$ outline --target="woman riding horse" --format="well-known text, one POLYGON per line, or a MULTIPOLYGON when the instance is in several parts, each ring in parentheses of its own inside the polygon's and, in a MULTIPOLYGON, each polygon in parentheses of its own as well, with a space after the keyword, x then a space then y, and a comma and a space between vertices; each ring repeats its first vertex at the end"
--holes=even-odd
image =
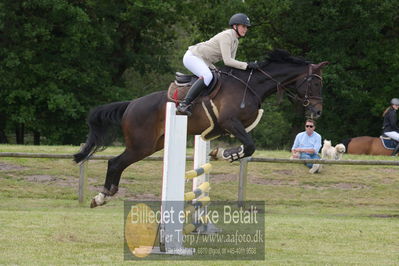
MULTIPOLYGON (((352 154, 380 155, 395 156, 399 149, 399 143, 393 150, 386 147, 382 144, 383 139, 379 137, 361 136, 353 138, 344 140, 343 143, 345 144, 347 153, 352 154)), ((399 107, 399 98, 393 98, 390 103, 392 104, 384 111, 383 116, 383 135, 391 138, 396 141, 399 141, 399 129, 397 125, 397 111, 399 107)))
MULTIPOLYGON (((316 118, 320 116, 322 111, 322 68, 329 62, 322 62, 318 64, 312 64, 300 58, 293 57, 285 51, 278 50, 270 53, 266 61, 260 62, 258 69, 242 70, 224 66, 220 71, 220 87, 217 93, 211 97, 207 95, 202 96, 197 100, 198 104, 193 104, 192 115, 188 119, 187 131, 189 135, 199 135, 211 128, 213 136, 228 135, 236 137, 242 144, 241 152, 236 157, 237 149, 227 149, 223 154, 236 160, 253 154, 255 150, 255 145, 249 132, 260 118, 259 111, 262 101, 277 91, 284 92, 294 100, 300 102, 306 109, 310 116, 316 118), (208 116, 213 111, 213 117, 208 116), (205 109, 208 105, 211 109, 205 109)), ((130 165, 147 157, 163 148, 164 142, 165 108, 167 102, 172 100, 168 98, 167 90, 152 93, 131 101, 113 103, 97 107, 88 116, 89 134, 84 146, 81 151, 74 155, 74 161, 79 162, 86 160, 97 151, 111 143, 109 138, 115 126, 122 129, 126 148, 122 154, 108 161, 108 167, 103 191, 97 195, 99 200, 93 199, 91 207, 103 205, 106 197, 110 197, 117 193, 122 172, 130 165)))
POLYGON ((397 111, 399 107, 399 99, 397 98, 393 98, 390 103, 391 105, 384 111, 383 115, 384 119, 383 124, 383 134, 393 139, 398 142, 398 144, 395 149, 393 153, 394 155, 399 149, 399 128, 397 124, 397 111))
POLYGON ((243 70, 259 68, 256 62, 252 62, 248 63, 235 60, 235 58, 238 46, 238 39, 245 36, 248 29, 251 25, 248 16, 242 13, 238 13, 230 17, 229 24, 232 28, 219 33, 209 40, 189 47, 183 58, 183 62, 184 66, 199 78, 192 86, 184 99, 177 108, 182 114, 191 115, 191 102, 211 83, 213 76, 209 68, 216 68, 213 64, 223 60, 224 65, 243 70))

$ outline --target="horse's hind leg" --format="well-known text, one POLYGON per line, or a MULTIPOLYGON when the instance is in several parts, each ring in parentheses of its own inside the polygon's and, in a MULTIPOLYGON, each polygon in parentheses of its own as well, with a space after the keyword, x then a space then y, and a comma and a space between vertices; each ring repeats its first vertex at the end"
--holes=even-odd
POLYGON ((112 196, 117 193, 120 179, 122 173, 128 166, 137 161, 135 157, 133 152, 126 149, 123 153, 118 156, 113 158, 108 161, 108 165, 105 183, 103 192, 108 196, 112 196))
POLYGON ((121 127, 124 137, 124 141, 127 149, 120 155, 108 161, 108 167, 103 191, 94 198, 92 202, 93 207, 104 204, 106 196, 112 196, 117 192, 122 172, 130 165, 147 157, 163 147, 159 143, 164 131, 165 105, 167 97, 165 92, 151 94, 137 99, 130 104, 125 111, 121 123, 121 127))
POLYGON ((104 190, 109 193, 109 196, 113 196, 118 190, 118 186, 120 181, 122 172, 130 165, 136 162, 141 160, 157 151, 162 150, 164 143, 164 137, 161 135, 155 143, 155 147, 150 148, 146 147, 141 143, 130 149, 126 149, 122 154, 108 161, 108 166, 104 190))
POLYGON ((90 207, 93 208, 105 204, 105 198, 113 196, 117 193, 120 180, 122 172, 130 165, 145 158, 146 157, 163 148, 163 136, 153 135, 154 142, 149 139, 145 141, 136 139, 136 144, 126 149, 123 153, 116 157, 109 160, 108 165, 105 183, 104 186, 103 191, 93 198, 90 207))
POLYGON ((126 149, 123 153, 118 156, 113 158, 108 161, 108 166, 107 171, 106 178, 103 190, 96 196, 92 200, 90 207, 93 208, 105 204, 105 198, 112 196, 117 193, 120 179, 122 172, 130 165, 135 162, 139 160, 135 153, 130 150, 126 149))

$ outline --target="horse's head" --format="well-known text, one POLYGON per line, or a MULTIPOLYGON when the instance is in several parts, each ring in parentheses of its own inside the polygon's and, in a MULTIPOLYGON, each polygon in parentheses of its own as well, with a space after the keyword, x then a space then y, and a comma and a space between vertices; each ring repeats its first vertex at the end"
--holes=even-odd
POLYGON ((318 64, 312 64, 301 58, 291 56, 286 50, 277 49, 268 53, 268 55, 265 62, 261 62, 259 71, 263 74, 263 82, 267 82, 271 80, 275 82, 273 87, 265 87, 264 93, 262 94, 262 99, 270 95, 271 89, 277 88, 277 94, 281 100, 284 93, 285 93, 295 102, 299 102, 306 110, 306 116, 315 119, 321 116, 322 110, 322 68, 329 63, 327 62, 322 62, 318 64))
POLYGON ((303 106, 306 110, 306 116, 311 118, 316 119, 320 117, 322 112, 322 89, 323 85, 322 74, 322 68, 329 63, 327 62, 322 62, 318 64, 309 64, 307 72, 295 81, 295 85, 297 96, 297 100, 301 102, 303 106))

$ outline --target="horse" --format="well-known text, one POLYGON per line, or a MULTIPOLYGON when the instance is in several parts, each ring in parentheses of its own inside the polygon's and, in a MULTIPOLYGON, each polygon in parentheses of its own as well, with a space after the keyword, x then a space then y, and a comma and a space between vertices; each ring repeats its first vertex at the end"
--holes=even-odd
POLYGON ((368 155, 382 155, 391 156, 393 151, 393 150, 385 148, 382 143, 381 139, 378 137, 365 136, 361 136, 359 137, 351 138, 343 141, 344 146, 345 145, 347 153, 350 154, 354 154, 359 155, 363 154, 368 155))
MULTIPOLYGON (((212 133, 207 136, 216 137, 222 135, 231 135, 237 138, 242 144, 240 149, 234 148, 225 150, 224 154, 234 160, 250 156, 255 152, 255 145, 247 129, 258 119, 260 106, 264 99, 277 91, 279 96, 285 93, 295 101, 301 102, 305 109, 306 114, 316 119, 322 114, 322 69, 328 62, 313 64, 301 58, 295 57, 282 50, 274 50, 268 54, 267 60, 259 62, 259 69, 251 70, 240 70, 225 66, 217 70, 220 76, 220 86, 216 95, 211 100, 209 95, 200 95, 192 105, 192 114, 188 119, 188 127, 187 131, 189 135, 198 135, 212 127, 212 133), (204 103, 211 103, 212 108, 206 109, 204 103), (213 116, 208 114, 213 110, 213 116)), ((91 201, 91 208, 105 204, 106 197, 111 197, 117 193, 122 172, 130 165, 141 160, 162 149, 164 144, 165 103, 173 100, 169 98, 166 90, 152 93, 130 101, 116 102, 100 106, 92 110, 88 117, 89 134, 85 143, 80 152, 74 154, 74 161, 78 163, 87 160, 97 151, 103 149, 110 144, 114 136, 111 129, 116 126, 121 129, 124 137, 125 149, 121 154, 109 160, 104 186, 103 190, 91 201)))

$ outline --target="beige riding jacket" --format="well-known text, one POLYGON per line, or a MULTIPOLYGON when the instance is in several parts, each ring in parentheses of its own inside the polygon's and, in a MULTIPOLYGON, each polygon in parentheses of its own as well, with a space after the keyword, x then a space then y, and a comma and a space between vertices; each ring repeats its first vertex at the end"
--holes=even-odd
POLYGON ((207 41, 199 43, 195 45, 188 47, 192 54, 204 60, 208 67, 215 68, 213 64, 222 60, 226 66, 234 67, 235 68, 245 70, 247 67, 247 63, 236 60, 235 59, 239 41, 238 40, 237 35, 234 29, 228 29, 224 31, 219 33, 207 41))

